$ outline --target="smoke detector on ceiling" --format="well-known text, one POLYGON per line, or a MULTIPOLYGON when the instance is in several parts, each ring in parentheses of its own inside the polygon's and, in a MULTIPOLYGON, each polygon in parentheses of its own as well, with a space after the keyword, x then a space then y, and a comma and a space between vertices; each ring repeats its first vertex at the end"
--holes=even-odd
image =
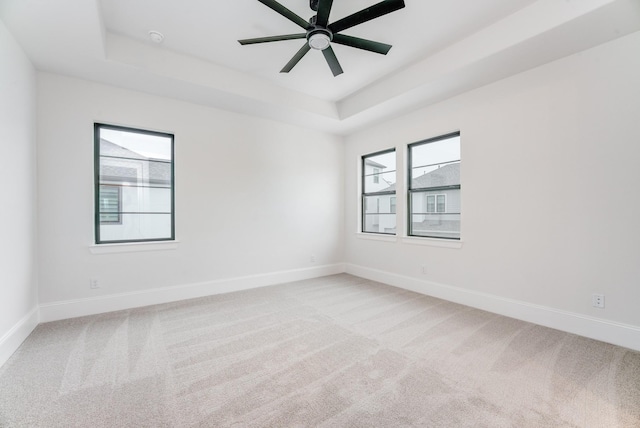
POLYGON ((149 38, 154 42, 159 44, 160 42, 161 44, 164 39, 164 35, 161 33, 157 31, 153 31, 153 30, 148 32, 149 38))

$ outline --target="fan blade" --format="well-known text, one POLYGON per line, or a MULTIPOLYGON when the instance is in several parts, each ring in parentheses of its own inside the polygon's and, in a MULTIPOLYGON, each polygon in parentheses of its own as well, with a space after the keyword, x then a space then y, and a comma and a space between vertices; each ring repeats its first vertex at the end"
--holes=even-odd
POLYGON ((365 39, 339 34, 335 34, 333 37, 332 42, 344 45, 369 51, 381 54, 386 55, 392 46, 390 45, 365 39))
POLYGON ((319 2, 316 21, 316 25, 323 27, 327 27, 330 11, 332 6, 333 0, 319 0, 319 2))
POLYGON ((307 42, 304 45, 294 56, 285 66, 280 72, 282 73, 286 73, 290 72, 293 68, 302 58, 310 49, 310 47, 307 42))
POLYGON ((279 3, 274 0, 257 0, 283 16, 301 27, 306 30, 310 27, 309 22, 299 16, 279 3))
POLYGON ((339 75, 343 73, 343 71, 333 50, 330 46, 322 51, 325 58, 334 76, 334 77, 339 75))
POLYGON ((244 39, 238 41, 241 45, 245 45, 261 43, 279 41, 286 40, 301 39, 306 38, 306 33, 301 33, 299 34, 293 34, 277 36, 265 37, 260 38, 244 39))
POLYGON ((334 34, 357 25, 395 11, 405 7, 404 0, 385 0, 381 2, 348 16, 333 23, 328 26, 328 29, 332 31, 334 34))

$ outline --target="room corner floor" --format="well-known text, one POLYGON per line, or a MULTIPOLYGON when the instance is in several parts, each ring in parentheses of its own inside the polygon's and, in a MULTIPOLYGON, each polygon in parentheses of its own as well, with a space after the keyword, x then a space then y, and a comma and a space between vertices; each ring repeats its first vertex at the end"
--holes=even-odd
POLYGON ((5 427, 317 427, 456 427, 473 426, 508 427, 640 427, 640 353, 343 274, 252 290, 75 319, 41 324, 0 370, 0 426, 5 427))

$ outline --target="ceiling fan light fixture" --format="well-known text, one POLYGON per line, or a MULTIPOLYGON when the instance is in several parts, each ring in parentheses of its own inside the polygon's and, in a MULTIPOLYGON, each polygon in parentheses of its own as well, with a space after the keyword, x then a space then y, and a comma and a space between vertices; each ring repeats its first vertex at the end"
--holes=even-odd
POLYGON ((309 36, 308 43, 311 48, 317 50, 323 50, 329 47, 331 39, 330 36, 324 33, 319 32, 313 34, 309 36))

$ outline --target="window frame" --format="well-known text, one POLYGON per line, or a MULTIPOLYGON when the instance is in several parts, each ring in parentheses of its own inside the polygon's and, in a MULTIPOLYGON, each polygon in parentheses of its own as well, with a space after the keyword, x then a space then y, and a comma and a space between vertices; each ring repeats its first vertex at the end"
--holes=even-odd
MULTIPOLYGON (((421 193, 433 192, 451 190, 461 190, 461 183, 457 185, 438 186, 428 187, 413 188, 412 169, 413 171, 413 147, 424 145, 461 136, 460 130, 446 134, 427 139, 412 143, 407 145, 407 164, 406 168, 407 174, 407 216, 407 236, 413 238, 439 239, 444 240, 457 241, 461 241, 461 230, 458 231, 459 237, 421 235, 413 234, 413 195, 421 193)), ((447 213, 447 197, 446 193, 434 193, 434 214, 440 214, 447 213), (438 196, 443 195, 445 200, 443 213, 438 211, 438 196)), ((457 160, 449 163, 461 162, 461 158, 457 160)), ((425 198, 425 208, 429 205, 425 198)), ((425 209, 426 213, 429 210, 425 209)))
MULTIPOLYGON (((397 196, 397 178, 396 181, 396 190, 383 192, 366 192, 366 188, 365 181, 367 176, 365 172, 366 170, 365 165, 366 159, 377 156, 389 153, 394 153, 396 160, 396 169, 392 170, 397 173, 397 155, 396 148, 394 147, 389 149, 367 154, 361 156, 361 200, 360 205, 361 211, 360 222, 361 220, 360 229, 360 233, 379 235, 396 236, 397 234, 397 219, 396 222, 396 231, 395 233, 367 231, 365 229, 367 210, 367 197, 388 195, 397 196)), ((377 210, 376 214, 380 215, 379 210, 379 198, 377 201, 377 210)), ((377 174, 379 184, 379 176, 383 174, 380 168, 377 174)), ((394 211, 394 213, 389 212, 389 215, 397 215, 394 211)))
MULTIPOLYGON (((170 133, 110 124, 94 122, 94 233, 95 245, 123 244, 136 243, 146 243, 175 241, 175 135, 170 133), (170 190, 171 194, 170 200, 171 218, 170 222, 171 232, 169 237, 161 238, 137 239, 101 240, 100 235, 100 229, 101 225, 114 225, 117 223, 103 223, 100 219, 100 186, 110 184, 100 184, 100 129, 107 129, 168 138, 171 142, 171 160, 170 164, 171 180, 170 190)), ((122 224, 122 190, 120 187, 119 192, 119 209, 118 214, 120 222, 117 224, 122 224)))

